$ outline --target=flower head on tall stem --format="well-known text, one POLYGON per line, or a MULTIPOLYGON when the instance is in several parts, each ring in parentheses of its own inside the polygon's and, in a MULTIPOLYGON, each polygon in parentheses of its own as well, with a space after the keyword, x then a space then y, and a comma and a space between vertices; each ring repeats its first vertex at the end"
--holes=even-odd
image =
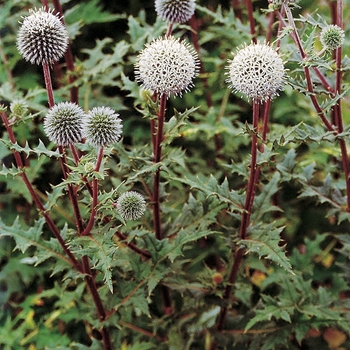
POLYGON ((31 10, 31 15, 24 18, 18 33, 17 40, 17 48, 25 60, 33 64, 51 64, 63 57, 68 47, 69 38, 68 33, 65 27, 58 16, 54 15, 52 11, 47 11, 43 8, 31 10))
POLYGON ((227 80, 234 92, 238 92, 246 96, 250 99, 257 101, 265 101, 271 99, 277 95, 279 90, 281 90, 285 79, 285 71, 283 61, 277 52, 270 46, 264 43, 253 43, 238 50, 233 60, 229 61, 228 71, 226 74, 230 76, 227 80))
POLYGON ((110 145, 119 141, 122 133, 122 122, 118 114, 112 109, 108 107, 95 107, 85 116, 82 127, 83 129, 83 135, 88 143, 94 146, 100 147, 104 147, 110 145))
POLYGON ((324 50, 330 50, 328 51, 334 50, 343 45, 345 38, 345 33, 343 29, 336 25, 328 25, 323 28, 320 34, 320 40, 324 50))
POLYGON ((120 196, 117 201, 117 210, 118 212, 124 220, 136 220, 140 218, 144 213, 146 209, 146 203, 144 197, 136 191, 127 191, 120 196))
POLYGON ((137 81, 141 83, 144 88, 162 95, 164 94, 168 95, 181 96, 184 91, 188 91, 193 85, 193 80, 198 73, 198 68, 199 64, 198 57, 194 49, 184 42, 171 36, 169 37, 155 39, 152 43, 146 45, 145 49, 140 52, 135 65, 135 73, 137 81))
POLYGON ((155 9, 157 13, 162 19, 172 23, 184 23, 188 21, 193 15, 195 11, 195 0, 155 0, 155 9))
POLYGON ((44 120, 44 130, 49 140, 55 143, 60 146, 66 147, 81 141, 82 137, 82 122, 85 116, 85 114, 81 107, 73 103, 69 102, 61 102, 50 109, 44 120))

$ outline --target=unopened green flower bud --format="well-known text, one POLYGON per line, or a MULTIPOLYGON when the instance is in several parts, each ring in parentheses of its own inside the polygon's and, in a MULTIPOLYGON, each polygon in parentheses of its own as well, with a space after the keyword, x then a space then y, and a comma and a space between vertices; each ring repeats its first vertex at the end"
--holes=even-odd
POLYGON ((328 25, 322 29, 320 36, 320 40, 325 50, 334 50, 343 45, 345 37, 345 33, 343 29, 336 25, 328 25))
POLYGON ((117 203, 117 210, 121 217, 125 220, 136 220, 140 218, 144 213, 146 209, 146 204, 145 200, 143 196, 137 192, 133 191, 129 191, 124 193, 118 198, 117 203))
POLYGON ((95 170, 95 166, 94 163, 90 162, 87 162, 84 166, 84 168, 85 172, 89 174, 90 173, 91 173, 95 170))
POLYGON ((18 100, 14 100, 10 105, 10 110, 13 116, 18 117, 22 117, 27 113, 28 109, 27 105, 24 101, 18 100))
POLYGON ((112 109, 108 107, 95 107, 87 114, 83 121, 83 133, 85 138, 88 143, 94 146, 101 147, 110 145, 119 141, 122 133, 122 122, 118 114, 112 109))

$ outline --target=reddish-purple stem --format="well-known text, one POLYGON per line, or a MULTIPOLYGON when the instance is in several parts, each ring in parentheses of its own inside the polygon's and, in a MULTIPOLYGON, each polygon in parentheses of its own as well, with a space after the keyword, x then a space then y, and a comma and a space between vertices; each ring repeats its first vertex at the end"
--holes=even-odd
MULTIPOLYGON (((89 235, 94 225, 96 216, 96 209, 98 202, 98 179, 94 178, 92 182, 92 204, 89 222, 88 223, 85 229, 82 233, 82 235, 89 235)), ((99 149, 96 163, 95 168, 95 172, 99 172, 103 157, 104 148, 101 146, 99 149)))
POLYGON ((250 32, 252 37, 252 41, 253 43, 257 43, 256 32, 255 25, 254 12, 253 7, 252 0, 246 0, 246 5, 248 13, 248 19, 250 28, 250 32))
MULTIPOLYGON (((255 194, 258 169, 257 164, 258 138, 257 137, 260 109, 260 103, 257 101, 253 101, 253 131, 251 149, 251 153, 250 174, 248 182, 245 202, 244 207, 244 211, 242 212, 239 236, 242 240, 246 238, 249 225, 251 212, 255 194)), ((223 295, 223 299, 227 304, 231 295, 233 286, 236 280, 245 252, 244 248, 238 247, 235 252, 234 262, 228 277, 228 283, 223 295)), ((218 331, 222 331, 226 320, 228 309, 228 305, 225 305, 220 311, 217 322, 216 327, 218 331)))

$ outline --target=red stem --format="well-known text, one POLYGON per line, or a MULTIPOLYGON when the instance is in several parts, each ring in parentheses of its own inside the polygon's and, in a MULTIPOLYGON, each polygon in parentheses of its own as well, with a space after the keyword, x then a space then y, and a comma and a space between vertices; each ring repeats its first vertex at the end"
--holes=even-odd
MULTIPOLYGON (((251 152, 250 175, 246 194, 246 198, 244 206, 244 211, 242 212, 240 230, 239 236, 242 240, 246 238, 249 225, 252 206, 254 201, 257 178, 257 175, 259 171, 259 167, 257 167, 257 160, 258 140, 257 136, 258 128, 260 103, 257 101, 253 101, 253 127, 254 133, 252 137, 251 152)), ((227 304, 231 295, 233 286, 236 280, 245 253, 245 249, 239 247, 235 252, 234 262, 228 278, 228 283, 223 295, 223 299, 227 304)), ((226 320, 228 309, 228 305, 225 305, 220 311, 217 322, 216 327, 218 331, 222 331, 226 320)))
MULTIPOLYGON (((95 221, 96 213, 96 209, 98 202, 98 179, 94 178, 92 182, 92 205, 90 217, 89 221, 85 229, 82 233, 82 235, 89 235, 94 225, 95 221)), ((101 146, 99 149, 96 163, 95 168, 95 172, 99 172, 103 157, 103 152, 104 148, 101 146)))
POLYGON ((257 43, 256 33, 254 16, 253 9, 252 0, 246 0, 246 5, 248 13, 248 19, 250 27, 250 32, 252 37, 252 41, 253 43, 257 43))
POLYGON ((242 14, 241 5, 240 0, 232 0, 232 7, 234 11, 235 16, 242 22, 243 17, 242 14))
MULTIPOLYGON (((306 79, 307 84, 307 88, 310 94, 310 98, 312 102, 317 113, 323 122, 326 127, 329 131, 334 131, 333 127, 328 120, 320 106, 315 95, 309 67, 304 66, 304 72, 306 79)), ((293 27, 293 35, 292 37, 296 43, 299 51, 303 60, 307 60, 307 56, 303 48, 296 26, 290 8, 286 5, 282 5, 287 15, 289 24, 293 27)))
MULTIPOLYGON (((155 235, 158 240, 162 239, 161 221, 160 214, 160 169, 158 168, 155 173, 154 177, 153 190, 153 195, 154 211, 153 209, 155 235)), ((167 95, 163 94, 160 99, 160 108, 158 114, 158 120, 156 140, 154 160, 155 163, 159 163, 161 160, 162 149, 163 133, 165 114, 166 109, 167 95)))
MULTIPOLYGON (((342 163, 345 177, 347 198, 347 211, 350 212, 350 162, 347 150, 347 146, 344 139, 340 139, 339 142, 342 158, 342 163)), ((336 71, 336 92, 339 96, 341 94, 342 86, 342 48, 340 45, 335 51, 335 58, 337 70, 336 71)), ((342 133, 344 131, 342 114, 341 105, 341 99, 339 99, 333 109, 334 113, 334 118, 335 124, 337 128, 338 133, 342 133)), ((336 9, 336 15, 337 25, 341 28, 343 28, 343 0, 337 0, 336 9)))
MULTIPOLYGON (((160 195, 160 168, 158 168, 155 173, 153 183, 153 194, 152 198, 153 206, 153 218, 155 234, 155 237, 159 240, 163 239, 161 223, 160 195)), ((157 134, 155 138, 156 144, 153 148, 155 152, 154 157, 154 163, 160 163, 162 156, 162 143, 164 135, 163 134, 165 116, 167 99, 168 98, 167 94, 162 94, 160 98, 160 104, 159 111, 157 114, 158 118, 157 129, 157 134)), ((167 287, 162 285, 161 288, 163 298, 164 312, 168 315, 172 313, 172 305, 171 300, 170 291, 167 287)))
POLYGON ((50 108, 52 108, 55 104, 54 98, 52 85, 50 72, 50 68, 48 63, 43 63, 42 65, 43 69, 45 84, 47 92, 48 98, 48 103, 50 108))

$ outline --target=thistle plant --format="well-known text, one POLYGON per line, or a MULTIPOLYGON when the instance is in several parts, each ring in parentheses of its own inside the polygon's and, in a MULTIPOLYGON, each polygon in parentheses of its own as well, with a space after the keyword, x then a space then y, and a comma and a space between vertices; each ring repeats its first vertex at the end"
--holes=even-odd
POLYGON ((60 20, 58 16, 53 14, 52 10, 47 11, 43 8, 32 10, 30 15, 24 18, 20 28, 18 32, 17 43, 18 50, 25 60, 33 64, 51 64, 61 59, 68 48, 68 43, 69 39, 67 30, 60 20))
POLYGON ((191 48, 189 44, 171 36, 169 37, 155 39, 152 43, 146 45, 139 55, 135 67, 135 71, 136 79, 141 83, 143 88, 150 90, 160 95, 175 96, 181 96, 183 92, 189 91, 193 84, 193 80, 198 73, 198 60, 196 52, 191 48))
POLYGON ((120 117, 119 119, 119 114, 109 107, 96 107, 89 111, 83 120, 81 125, 83 134, 87 142, 92 145, 98 147, 105 147, 110 145, 119 141, 122 133, 122 125, 120 117))
POLYGON ((155 9, 157 13, 162 19, 172 23, 184 23, 188 21, 193 15, 195 10, 195 0, 155 0, 155 9))
POLYGON ((348 11, 343 0, 307 1, 269 0, 261 10, 262 2, 237 0, 229 2, 215 0, 208 5, 200 0, 156 0, 144 9, 140 0, 126 6, 115 2, 105 2, 103 8, 98 1, 73 2, 54 0, 52 10, 46 0, 41 8, 28 11, 27 2, 7 1, 0 5, 0 114, 1 118, 0 153, 0 349, 82 349, 125 350, 148 349, 199 350, 268 349, 350 349, 349 295, 350 167, 348 145, 350 132, 348 91, 350 63, 346 24, 348 11), (44 81, 37 66, 42 65, 44 81))
POLYGON ((133 191, 127 191, 120 196, 117 201, 116 206, 118 212, 124 220, 136 220, 142 217, 144 213, 146 208, 146 204, 145 200, 143 196, 137 192, 133 191))
POLYGON ((73 103, 67 102, 63 102, 56 105, 50 109, 46 116, 44 120, 44 129, 49 140, 60 146, 66 147, 79 142, 82 140, 82 123, 85 116, 84 111, 80 107, 73 103))
POLYGON ((234 92, 238 92, 246 96, 250 99, 256 101, 265 101, 278 95, 278 91, 281 90, 285 79, 285 71, 283 61, 276 51, 266 44, 253 43, 237 51, 233 60, 229 62, 228 71, 229 78, 227 81, 234 92))
POLYGON ((323 46, 324 51, 325 50, 334 50, 342 46, 344 42, 345 36, 344 30, 339 27, 340 26, 334 25, 328 25, 323 28, 320 34, 320 40, 323 46))

